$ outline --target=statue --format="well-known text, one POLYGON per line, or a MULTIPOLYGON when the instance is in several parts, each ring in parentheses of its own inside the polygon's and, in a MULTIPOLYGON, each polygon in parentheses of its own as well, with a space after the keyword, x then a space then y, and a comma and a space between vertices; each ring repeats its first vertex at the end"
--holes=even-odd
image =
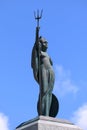
POLYGON ((39 28, 40 30, 39 24, 39 20, 41 17, 40 15, 39 17, 39 12, 36 13, 38 13, 37 18, 35 15, 35 17, 37 20, 36 34, 36 38, 34 46, 32 50, 31 67, 32 65, 33 73, 34 77, 36 81, 39 85, 40 89, 39 98, 37 106, 38 112, 39 115, 50 116, 54 116, 52 117, 56 116, 56 115, 58 111, 58 101, 54 95, 52 93, 54 85, 55 77, 55 76, 52 65, 53 65, 52 61, 50 57, 47 52, 48 44, 47 40, 44 38, 40 36, 39 38, 39 28))

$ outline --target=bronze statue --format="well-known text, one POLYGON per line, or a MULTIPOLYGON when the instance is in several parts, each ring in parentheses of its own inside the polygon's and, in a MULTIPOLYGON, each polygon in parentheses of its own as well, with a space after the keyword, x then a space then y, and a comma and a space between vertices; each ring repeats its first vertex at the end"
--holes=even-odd
POLYGON ((40 36, 39 38, 39 28, 40 30, 39 24, 39 20, 41 17, 40 15, 39 17, 39 12, 36 13, 38 13, 37 18, 35 15, 35 19, 36 17, 38 24, 37 22, 36 33, 36 38, 34 46, 32 50, 32 54, 31 65, 33 70, 33 74, 35 79, 39 85, 40 89, 38 104, 37 106, 38 112, 39 115, 50 116, 54 116, 52 117, 56 116, 58 109, 58 102, 56 98, 52 93, 54 85, 55 77, 55 76, 52 65, 53 65, 52 61, 50 57, 47 52, 48 44, 48 43, 45 38, 44 38, 40 36))

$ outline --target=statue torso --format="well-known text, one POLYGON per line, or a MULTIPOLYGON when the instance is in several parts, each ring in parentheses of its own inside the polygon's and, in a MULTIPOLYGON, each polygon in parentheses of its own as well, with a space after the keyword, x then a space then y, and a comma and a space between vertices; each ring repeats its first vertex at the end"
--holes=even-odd
POLYGON ((52 69, 52 65, 51 64, 49 55, 45 52, 41 51, 40 59, 41 65, 44 65, 42 66, 46 68, 44 69, 52 69))

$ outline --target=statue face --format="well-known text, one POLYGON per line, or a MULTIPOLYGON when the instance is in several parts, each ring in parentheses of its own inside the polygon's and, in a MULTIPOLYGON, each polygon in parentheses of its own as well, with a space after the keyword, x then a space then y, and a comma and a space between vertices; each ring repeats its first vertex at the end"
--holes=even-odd
POLYGON ((46 52, 44 51, 46 51, 48 47, 48 43, 45 38, 41 37, 40 38, 40 42, 42 47, 42 51, 46 52))
POLYGON ((42 42, 42 51, 46 51, 48 47, 47 41, 43 41, 45 42, 42 42))

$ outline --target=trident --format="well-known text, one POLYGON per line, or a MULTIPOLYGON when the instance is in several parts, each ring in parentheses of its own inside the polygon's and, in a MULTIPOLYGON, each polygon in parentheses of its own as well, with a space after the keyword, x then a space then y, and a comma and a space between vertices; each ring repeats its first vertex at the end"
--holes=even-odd
POLYGON ((37 106, 38 110, 39 115, 42 115, 42 101, 41 88, 41 78, 40 73, 41 75, 40 64, 40 53, 41 49, 40 51, 39 40, 39 29, 40 29, 39 25, 39 21, 42 17, 43 10, 42 9, 40 13, 38 9, 37 11, 37 15, 35 11, 34 10, 34 14, 35 20, 37 20, 36 35, 36 43, 38 46, 38 65, 39 71, 38 69, 39 73, 39 85, 40 89, 39 102, 38 103, 40 104, 37 105, 38 107, 37 106))
POLYGON ((34 12, 34 16, 37 21, 37 27, 39 27, 39 21, 42 17, 43 10, 42 9, 40 14, 38 9, 37 11, 37 16, 35 10, 34 12))

